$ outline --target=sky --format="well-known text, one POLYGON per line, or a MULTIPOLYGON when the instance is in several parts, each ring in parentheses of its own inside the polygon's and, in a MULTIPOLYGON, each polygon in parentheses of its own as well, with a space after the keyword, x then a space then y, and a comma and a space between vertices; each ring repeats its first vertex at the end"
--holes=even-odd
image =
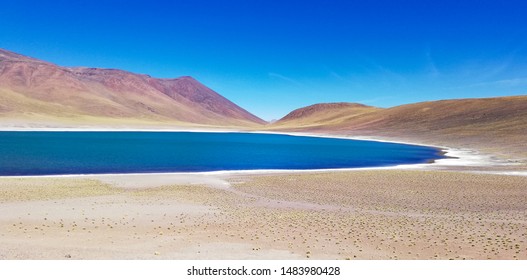
POLYGON ((527 95, 527 1, 425 1, 351 1, 330 0, 322 1, 190 0, 186 1, 78 0, 35 1, 27 0, 2 2, 0 10, 0 48, 52 62, 59 65, 116 68, 163 78, 191 76, 242 107, 266 120, 278 119, 297 108, 321 102, 356 102, 379 107, 390 107, 408 103, 443 99, 527 95))

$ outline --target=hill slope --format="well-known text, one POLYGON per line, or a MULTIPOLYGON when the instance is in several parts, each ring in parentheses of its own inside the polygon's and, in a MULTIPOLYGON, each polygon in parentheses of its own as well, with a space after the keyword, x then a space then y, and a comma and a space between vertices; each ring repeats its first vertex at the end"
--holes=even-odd
POLYGON ((446 100, 409 104, 385 109, 359 106, 340 106, 324 104, 318 104, 296 110, 268 127, 273 130, 299 131, 352 135, 385 137, 441 145, 476 148, 493 153, 527 156, 527 96, 513 96, 509 97, 446 100), (306 112, 316 111, 307 117, 306 112), (311 125, 305 125, 308 118, 311 125))
POLYGON ((154 124, 179 125, 237 126, 248 127, 265 123, 265 122, 190 77, 182 77, 174 79, 157 79, 146 75, 136 74, 121 70, 75 67, 63 67, 0 49, 0 123, 39 123, 43 125, 66 124, 96 125, 103 124, 150 125, 154 124))
POLYGON ((320 103, 298 109, 291 112, 275 123, 275 126, 287 127, 304 128, 333 125, 337 125, 349 119, 363 114, 379 110, 381 109, 356 103, 320 103))

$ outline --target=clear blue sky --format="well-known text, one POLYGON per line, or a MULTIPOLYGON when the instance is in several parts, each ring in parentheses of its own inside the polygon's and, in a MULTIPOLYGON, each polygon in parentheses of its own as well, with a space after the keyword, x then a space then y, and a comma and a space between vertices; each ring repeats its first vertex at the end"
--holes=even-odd
POLYGON ((191 0, 185 1, 90 1, 4 1, 0 7, 0 47, 61 65, 118 68, 164 78, 190 75, 251 112, 267 120, 278 118, 299 107, 321 102, 357 102, 383 107, 428 100, 527 94, 527 1, 322 1, 191 0))

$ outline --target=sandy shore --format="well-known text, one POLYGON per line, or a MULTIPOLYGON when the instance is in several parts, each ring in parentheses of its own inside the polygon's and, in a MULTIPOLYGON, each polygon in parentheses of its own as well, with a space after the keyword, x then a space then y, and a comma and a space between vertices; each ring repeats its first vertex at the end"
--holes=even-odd
POLYGON ((0 258, 5 259, 300 259, 308 258, 325 259, 527 259, 527 177, 430 170, 358 170, 356 171, 271 174, 200 174, 191 176, 187 174, 145 175, 95 175, 83 177, 0 178, 0 258))
POLYGON ((527 174, 524 167, 471 151, 451 149, 447 152, 458 158, 439 160, 433 164, 366 169, 291 172, 286 171, 216 172, 204 173, 13 177, 0 177, 0 259, 307 259, 527 259, 527 174))

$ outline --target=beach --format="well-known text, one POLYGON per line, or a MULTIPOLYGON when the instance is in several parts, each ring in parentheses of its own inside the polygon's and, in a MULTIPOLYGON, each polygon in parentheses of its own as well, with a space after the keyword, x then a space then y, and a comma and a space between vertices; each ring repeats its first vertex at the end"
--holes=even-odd
POLYGON ((527 176, 521 167, 466 151, 450 150, 456 157, 429 164, 365 169, 296 171, 266 171, 142 174, 0 177, 0 259, 342 259, 527 259, 527 176))

